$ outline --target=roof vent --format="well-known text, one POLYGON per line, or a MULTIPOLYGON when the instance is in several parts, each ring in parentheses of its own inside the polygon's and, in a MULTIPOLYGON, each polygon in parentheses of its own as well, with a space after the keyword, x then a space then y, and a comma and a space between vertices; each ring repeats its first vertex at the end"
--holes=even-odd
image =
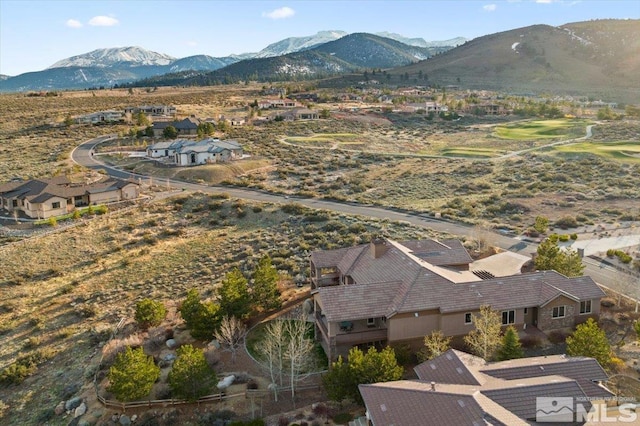
POLYGON ((387 410, 387 408, 385 404, 382 404, 381 403, 380 408, 382 412, 386 412, 387 410))
POLYGON ((431 391, 435 391, 436 389, 436 383, 437 382, 433 381, 431 383, 431 391))
POLYGON ((459 367, 456 367, 456 371, 460 374, 463 374, 463 370, 459 367))
POLYGON ((431 369, 435 370, 437 368, 435 364, 431 363, 428 365, 432 368, 431 369))
POLYGON ((459 399, 460 400, 457 400, 459 406, 461 407, 465 407, 465 405, 464 401, 459 399))

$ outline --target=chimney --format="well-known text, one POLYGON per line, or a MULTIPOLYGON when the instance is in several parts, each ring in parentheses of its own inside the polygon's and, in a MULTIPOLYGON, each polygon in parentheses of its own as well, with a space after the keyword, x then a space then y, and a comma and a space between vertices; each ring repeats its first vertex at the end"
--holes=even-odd
POLYGON ((433 381, 431 383, 431 391, 435 391, 436 389, 436 383, 437 382, 433 381))
POLYGON ((376 238, 371 241, 370 245, 370 249, 371 255, 374 259, 377 259, 381 257, 387 250, 386 241, 382 238, 376 238))

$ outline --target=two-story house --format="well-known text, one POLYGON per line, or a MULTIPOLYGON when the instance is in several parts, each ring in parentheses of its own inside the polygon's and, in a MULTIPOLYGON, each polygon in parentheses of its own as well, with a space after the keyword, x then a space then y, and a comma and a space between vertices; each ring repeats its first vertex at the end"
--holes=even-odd
POLYGON ((499 277, 469 270, 472 259, 458 240, 435 241, 431 240, 398 242, 390 239, 377 239, 370 243, 349 248, 315 252, 310 255, 311 279, 317 337, 330 360, 346 354, 351 347, 359 345, 406 343, 416 348, 420 347, 425 336, 438 329, 448 336, 463 336, 473 329, 472 316, 485 304, 500 312, 503 326, 513 325, 520 329, 533 326, 543 331, 568 328, 599 314, 600 300, 605 294, 590 277, 568 278, 554 271, 543 271, 499 277))

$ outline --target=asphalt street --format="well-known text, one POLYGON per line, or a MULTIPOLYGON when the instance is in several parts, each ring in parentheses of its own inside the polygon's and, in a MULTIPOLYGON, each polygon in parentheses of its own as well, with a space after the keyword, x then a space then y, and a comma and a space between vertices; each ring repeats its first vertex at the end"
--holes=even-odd
MULTIPOLYGON (((311 208, 330 210, 335 212, 403 222, 440 232, 444 232, 459 236, 476 236, 477 229, 470 225, 440 220, 420 215, 397 211, 387 208, 316 199, 291 197, 249 189, 204 185, 163 178, 162 182, 173 189, 178 189, 208 193, 227 193, 232 197, 261 202, 280 203, 295 202, 311 208)), ((585 275, 591 276, 597 283, 635 299, 640 297, 640 278, 620 271, 616 269, 585 257, 585 275)), ((150 183, 155 178, 132 173, 106 165, 94 157, 93 152, 97 145, 115 137, 115 135, 107 135, 81 143, 71 154, 72 160, 82 166, 96 170, 104 170, 108 175, 123 179, 133 178, 141 183, 150 183)), ((490 230, 483 230, 484 235, 493 244, 503 249, 529 256, 536 251, 537 245, 490 230)))

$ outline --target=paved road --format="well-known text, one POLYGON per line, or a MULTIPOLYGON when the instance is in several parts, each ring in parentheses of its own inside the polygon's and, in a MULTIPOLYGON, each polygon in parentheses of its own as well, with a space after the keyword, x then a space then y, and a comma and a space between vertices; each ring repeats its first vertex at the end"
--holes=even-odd
MULTIPOLYGON (((167 185, 174 189, 180 189, 213 193, 227 193, 233 197, 262 202, 267 202, 283 204, 293 201, 311 208, 324 209, 342 213, 405 222, 428 229, 460 236, 464 235, 471 236, 476 232, 474 227, 464 224, 439 220, 415 214, 404 213, 380 207, 357 205, 317 199, 299 198, 291 198, 281 195, 266 193, 254 190, 216 186, 210 186, 163 178, 162 183, 167 185)), ((82 166, 97 170, 101 169, 111 176, 124 179, 133 178, 145 183, 150 183, 153 178, 132 173, 108 166, 96 159, 92 154, 95 146, 115 137, 115 135, 108 135, 85 142, 77 147, 71 154, 72 160, 82 166)), ((640 289, 636 291, 627 284, 630 280, 629 275, 613 268, 604 266, 596 262, 585 259, 585 275, 591 276, 596 282, 634 298, 640 297, 640 289)), ((491 231, 484 231, 493 244, 498 247, 525 255, 530 255, 536 251, 537 245, 491 231)))

